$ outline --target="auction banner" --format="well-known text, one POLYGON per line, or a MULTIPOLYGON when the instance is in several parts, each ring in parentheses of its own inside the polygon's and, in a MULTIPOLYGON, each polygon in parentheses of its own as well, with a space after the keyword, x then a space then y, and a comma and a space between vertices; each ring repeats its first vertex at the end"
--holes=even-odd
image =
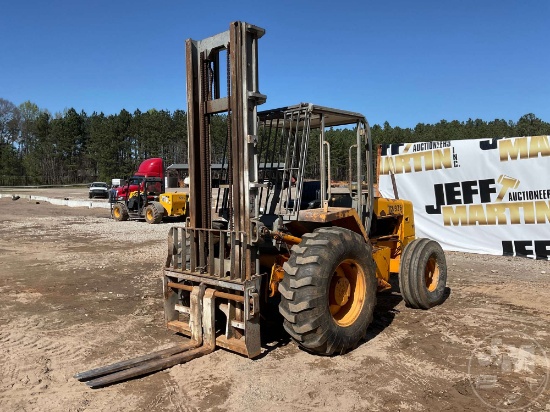
POLYGON ((499 255, 511 255, 550 260, 550 136, 527 136, 527 137, 461 140, 382 145, 379 161, 379 190, 383 197, 394 198, 393 175, 399 199, 412 200, 414 206, 416 236, 435 239, 447 250, 499 255))

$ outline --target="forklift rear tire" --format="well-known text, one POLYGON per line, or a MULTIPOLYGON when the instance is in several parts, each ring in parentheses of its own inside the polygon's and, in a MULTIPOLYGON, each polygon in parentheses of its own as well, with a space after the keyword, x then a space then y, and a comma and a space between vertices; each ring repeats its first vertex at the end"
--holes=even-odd
POLYGON ((428 239, 417 239, 406 245, 401 256, 401 262, 399 274, 399 283, 402 296, 408 306, 417 309, 428 309, 441 303, 445 298, 445 292, 447 276, 447 267, 444 253, 438 242, 428 239))
POLYGON ((303 235, 301 244, 293 247, 289 260, 284 265, 285 275, 278 287, 282 298, 278 309, 284 318, 283 327, 299 345, 308 351, 324 355, 343 353, 354 348, 365 335, 372 318, 376 300, 377 280, 371 245, 360 235, 349 230, 337 227, 316 229, 313 233, 303 235))
POLYGON ((113 213, 113 218, 118 221, 125 221, 129 219, 129 214, 127 206, 124 203, 118 202, 113 205, 112 215, 113 213))
POLYGON ((163 217, 164 212, 164 208, 160 203, 156 202, 152 202, 144 209, 145 218, 146 222, 150 224, 157 224, 161 222, 163 217))

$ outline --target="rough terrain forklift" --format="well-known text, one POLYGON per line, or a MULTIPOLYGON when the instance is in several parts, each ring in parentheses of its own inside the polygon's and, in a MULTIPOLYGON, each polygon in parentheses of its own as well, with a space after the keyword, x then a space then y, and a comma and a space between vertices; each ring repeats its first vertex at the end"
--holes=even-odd
POLYGON ((258 41, 264 34, 264 29, 242 22, 233 22, 228 31, 201 41, 186 40, 190 195, 187 225, 170 227, 164 273, 164 306, 167 327, 192 338, 189 343, 76 375, 92 387, 99 387, 181 363, 222 347, 252 358, 261 354, 261 324, 269 325, 270 308, 278 306, 278 316, 289 335, 305 350, 320 355, 340 354, 355 348, 365 336, 373 315, 377 292, 390 289, 390 273, 398 274, 401 293, 408 307, 426 309, 443 302, 446 282, 445 256, 439 244, 429 239, 416 239, 412 203, 405 200, 385 199, 375 196, 372 145, 369 125, 363 114, 304 103, 262 112, 256 110, 267 98, 258 91, 258 41), (353 127, 356 139, 349 149, 347 184, 338 187, 331 177, 331 150, 326 134, 327 127, 353 127), (212 188, 210 118, 219 113, 227 114, 227 138, 220 187, 212 188), (316 200, 302 202, 306 187, 318 187, 316 200), (320 172, 315 184, 304 179, 313 169, 320 172), (315 168, 307 168, 310 159, 317 159, 315 168), (225 54, 227 74, 220 71, 225 54), (228 87, 222 96, 222 83, 228 87))

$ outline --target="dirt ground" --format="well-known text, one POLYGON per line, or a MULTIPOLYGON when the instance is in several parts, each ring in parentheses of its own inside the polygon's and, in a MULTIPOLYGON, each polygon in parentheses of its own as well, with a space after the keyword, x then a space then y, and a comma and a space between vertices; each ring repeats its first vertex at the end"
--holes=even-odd
MULTIPOLYGON (((379 295, 373 324, 368 328, 368 339, 348 354, 331 358, 307 354, 282 333, 265 344, 265 352, 255 361, 223 350, 162 372, 101 389, 91 389, 73 378, 74 373, 167 347, 187 339, 168 331, 163 324, 161 278, 169 224, 151 225, 141 222, 112 222, 108 209, 71 208, 22 198, 16 201, 0 197, 0 411, 425 411, 550 410, 549 360, 550 356, 549 262, 507 257, 447 252, 449 294, 444 304, 427 311, 408 309, 397 291, 379 295)), ((86 189, 66 189, 57 196, 86 198, 86 189)))

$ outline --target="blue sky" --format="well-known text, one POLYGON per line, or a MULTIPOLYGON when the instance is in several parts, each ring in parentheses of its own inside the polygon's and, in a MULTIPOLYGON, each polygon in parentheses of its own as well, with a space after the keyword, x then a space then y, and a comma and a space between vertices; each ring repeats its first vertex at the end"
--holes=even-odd
POLYGON ((513 1, 509 0, 369 1, 232 1, 116 1, 37 1, 3 1, 0 13, 0 38, 4 39, 0 59, 0 96, 18 105, 28 100, 53 113, 72 107, 79 111, 113 114, 121 110, 186 109, 185 78, 185 38, 201 39, 227 30, 231 21, 243 20, 266 29, 266 35, 259 41, 260 91, 269 97, 263 110, 305 101, 363 113, 372 125, 388 121, 392 126, 413 127, 418 123, 435 123, 442 119, 464 121, 469 118, 517 120, 527 112, 550 122, 550 0, 513 1))

